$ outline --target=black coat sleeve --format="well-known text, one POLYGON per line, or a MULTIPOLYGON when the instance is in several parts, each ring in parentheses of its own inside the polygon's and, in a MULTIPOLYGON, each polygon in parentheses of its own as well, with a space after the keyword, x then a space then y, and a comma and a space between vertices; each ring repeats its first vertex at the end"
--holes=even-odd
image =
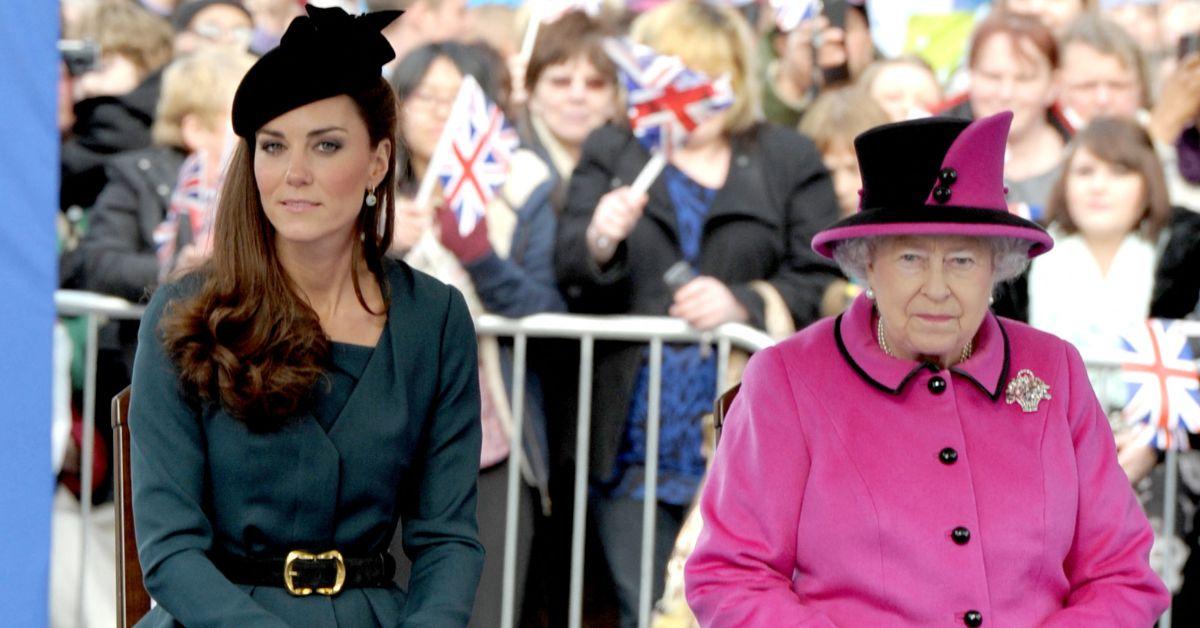
MULTIPOLYGON (((785 215, 785 256, 777 271, 767 279, 787 304, 798 329, 820 318, 821 303, 826 287, 840 275, 835 265, 812 250, 812 237, 837 219, 838 206, 831 178, 811 140, 788 129, 765 125, 760 136, 765 162, 769 164, 778 159, 782 168, 766 168, 766 179, 774 195, 782 204, 785 215)), ((763 305, 757 295, 746 295, 746 287, 737 286, 734 292, 751 313, 752 323, 761 327, 763 305)))
POLYGON ((1194 312, 1200 299, 1200 233, 1200 214, 1181 208, 1174 208, 1168 238, 1157 265, 1151 305, 1151 316, 1175 319, 1183 318, 1194 312))
POLYGON ((624 242, 618 244, 613 259, 603 268, 596 264, 589 252, 586 241, 586 232, 600 198, 611 190, 616 173, 616 163, 623 152, 626 135, 613 127, 605 126, 593 132, 585 142, 580 160, 573 173, 568 188, 566 207, 558 222, 554 254, 556 275, 570 310, 593 313, 624 313, 630 309, 630 272, 627 247, 624 242))
POLYGON ((144 234, 142 229, 143 213, 155 213, 160 221, 165 210, 151 183, 135 174, 136 170, 113 165, 108 168, 108 183, 101 193, 91 214, 89 228, 81 244, 85 266, 85 289, 121 297, 135 302, 141 300, 158 282, 158 267, 151 234, 144 234))

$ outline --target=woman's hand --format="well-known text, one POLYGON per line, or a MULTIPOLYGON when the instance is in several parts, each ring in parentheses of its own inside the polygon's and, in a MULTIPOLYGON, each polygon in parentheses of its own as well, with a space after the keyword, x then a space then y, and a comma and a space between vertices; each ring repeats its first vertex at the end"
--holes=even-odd
POLYGON ((439 225, 438 236, 443 246, 450 251, 465 265, 477 260, 483 257, 492 250, 488 237, 488 225, 486 216, 479 217, 473 230, 465 235, 460 234, 458 220, 453 210, 443 207, 437 211, 439 225))
POLYGON ((433 212, 431 208, 417 206, 412 198, 397 197, 396 202, 393 239, 388 253, 395 257, 402 257, 412 249, 432 224, 433 212))
POLYGON ((635 194, 628 185, 613 190, 601 197, 585 235, 589 251, 597 264, 604 265, 612 259, 618 244, 626 238, 639 220, 648 201, 648 197, 645 193, 635 194))
POLYGON ((675 292, 674 301, 668 312, 670 316, 681 318, 698 330, 707 331, 727 322, 748 322, 749 315, 745 308, 739 303, 726 285, 716 278, 709 276, 700 276, 686 283, 675 292))
POLYGON ((1127 475, 1131 484, 1137 484, 1149 474, 1157 464, 1157 452, 1141 439, 1137 438, 1134 430, 1128 430, 1118 435, 1116 439, 1118 462, 1127 475))
POLYGON ((1149 129, 1155 140, 1166 143, 1173 143, 1189 125, 1195 122, 1200 112, 1200 55, 1191 55, 1183 60, 1164 83, 1162 92, 1151 114, 1149 129))

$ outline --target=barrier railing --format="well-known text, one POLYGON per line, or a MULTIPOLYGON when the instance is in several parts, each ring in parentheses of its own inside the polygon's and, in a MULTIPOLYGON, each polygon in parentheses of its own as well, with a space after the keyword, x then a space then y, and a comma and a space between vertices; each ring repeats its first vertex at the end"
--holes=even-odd
MULTIPOLYGON (((487 315, 476 318, 476 330, 479 335, 512 336, 514 345, 512 408, 514 421, 523 421, 526 354, 526 340, 530 337, 576 339, 580 341, 579 393, 572 528, 571 569, 569 596, 569 627, 577 628, 581 625, 587 485, 590 441, 592 372, 595 340, 648 342, 650 346, 647 425, 645 495, 657 495, 662 350, 664 342, 717 344, 717 383, 724 382, 732 347, 752 352, 774 344, 774 339, 762 332, 741 324, 725 324, 709 332, 698 332, 680 319, 626 316, 608 317, 553 314, 540 314, 516 320, 487 315)), ((511 628, 514 620, 515 570, 518 492, 520 484, 521 425, 510 430, 510 446, 501 627, 511 628)), ((639 602, 639 627, 649 626, 654 580, 663 576, 653 573, 653 537, 656 521, 656 499, 644 499, 643 510, 639 602)))
MULTIPOLYGON (((580 342, 576 452, 569 597, 569 628, 581 627, 587 485, 590 444, 594 348, 597 340, 648 343, 650 347, 649 366, 649 409, 647 423, 645 495, 657 495, 662 353, 664 343, 695 343, 717 349, 717 394, 725 379, 732 348, 753 352, 774 344, 772 337, 745 325, 729 323, 708 332, 698 332, 681 320, 661 317, 540 314, 515 320, 488 314, 475 318, 477 335, 513 338, 512 415, 515 421, 523 421, 528 338, 574 339, 580 342)), ((85 292, 61 290, 54 297, 60 316, 80 316, 86 319, 83 443, 81 454, 81 517, 85 523, 90 519, 98 329, 109 320, 139 320, 145 308, 119 298, 85 292)), ((518 508, 523 425, 514 425, 510 431, 501 628, 511 628, 514 622, 518 508)), ((654 574, 652 554, 656 513, 655 500, 644 501, 639 600, 639 628, 648 627, 651 616, 653 582, 662 574, 654 574)), ((1122 366, 1119 361, 1104 356, 1085 356, 1090 377, 1102 400, 1109 409, 1116 402, 1110 382, 1122 366)), ((1169 536, 1174 528, 1178 467, 1176 451, 1166 452, 1164 528, 1169 536)), ((80 581, 77 588, 80 601, 84 599, 86 580, 83 564, 87 551, 88 525, 80 526, 80 581)), ((1190 336, 1200 337, 1200 322, 1184 331, 1190 336)), ((85 626, 84 604, 79 607, 79 626, 85 626)), ((1159 623, 1169 628, 1170 609, 1159 623)), ((1170 565, 1168 543, 1163 563, 1170 565)))

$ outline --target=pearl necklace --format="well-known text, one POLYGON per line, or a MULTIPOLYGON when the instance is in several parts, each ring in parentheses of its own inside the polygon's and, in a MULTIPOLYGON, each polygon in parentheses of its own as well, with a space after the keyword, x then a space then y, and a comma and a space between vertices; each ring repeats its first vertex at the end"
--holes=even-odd
MULTIPOLYGON (((884 326, 882 317, 879 317, 877 325, 877 340, 879 347, 883 350, 885 354, 891 357, 896 357, 887 344, 884 334, 884 326)), ((959 362, 963 362, 970 358, 973 352, 973 340, 970 340, 963 348, 960 354, 959 362)))

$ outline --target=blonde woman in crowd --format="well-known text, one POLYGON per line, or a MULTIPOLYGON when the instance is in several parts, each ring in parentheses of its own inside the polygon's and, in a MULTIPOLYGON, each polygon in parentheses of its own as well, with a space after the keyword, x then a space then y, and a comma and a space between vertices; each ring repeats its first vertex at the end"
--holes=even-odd
MULTIPOLYGON (((837 274, 808 248, 812 234, 837 216, 837 203, 829 177, 813 144, 793 130, 761 122, 750 27, 734 9, 695 0, 671 0, 635 19, 631 37, 663 54, 679 56, 686 66, 712 77, 729 75, 736 100, 728 110, 698 126, 646 194, 636 194, 629 186, 650 156, 625 125, 606 125, 589 135, 571 180, 565 213, 561 216, 555 255, 558 279, 573 312, 675 316, 704 331, 734 320, 756 326, 801 326, 818 317, 822 296, 837 274), (683 277, 663 276, 673 265, 683 277)), ((663 569, 682 520, 703 475, 700 417, 711 410, 717 384, 715 356, 703 354, 694 344, 664 347, 661 444, 657 495, 647 495, 644 484, 649 351, 642 345, 610 344, 596 346, 591 443, 592 514, 619 597, 622 626, 636 626, 643 500, 652 499, 658 515, 652 537, 654 596, 661 594, 663 569)))

